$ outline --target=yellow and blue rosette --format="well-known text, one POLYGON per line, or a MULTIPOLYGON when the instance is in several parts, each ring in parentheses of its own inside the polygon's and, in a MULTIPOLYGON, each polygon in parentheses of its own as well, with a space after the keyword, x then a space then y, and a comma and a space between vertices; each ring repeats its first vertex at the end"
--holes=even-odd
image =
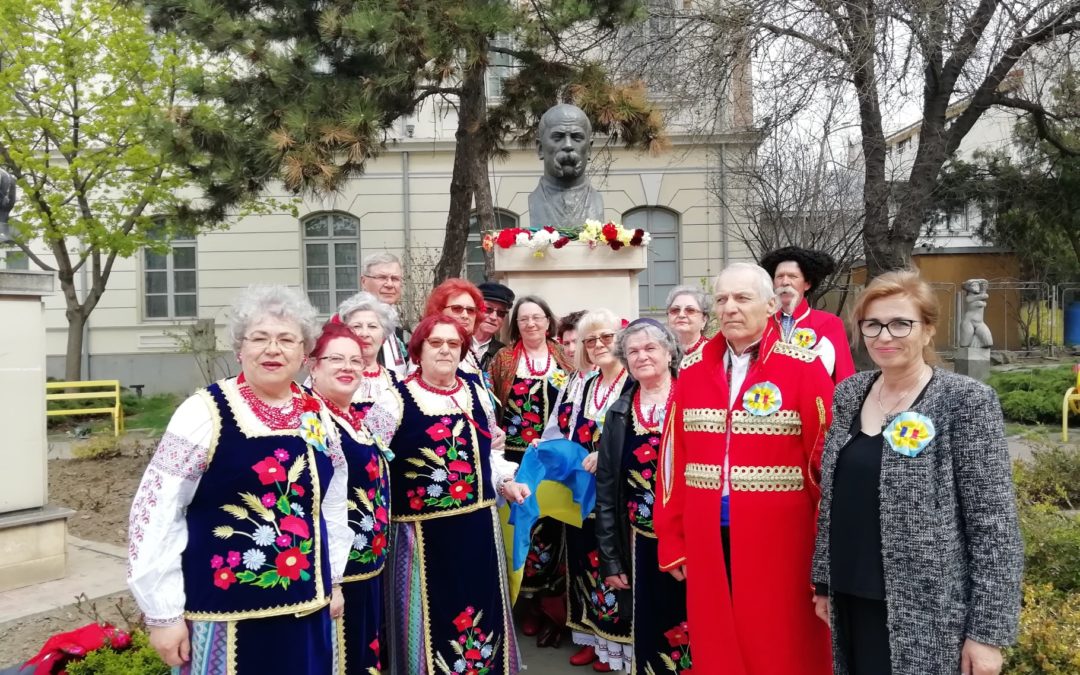
POLYGON ((309 411, 302 414, 301 418, 300 433, 305 442, 314 449, 324 454, 328 453, 328 447, 326 441, 326 431, 319 416, 315 412, 309 411))
POLYGON ((805 349, 809 349, 816 345, 817 341, 817 336, 815 331, 807 327, 796 329, 792 334, 791 341, 795 346, 805 349))
POLYGON ((928 417, 912 411, 907 411, 898 415, 886 428, 884 432, 885 441, 893 451, 908 457, 916 457, 928 445, 935 435, 935 429, 933 423, 928 417))
POLYGON ((569 378, 566 372, 558 368, 555 368, 548 378, 549 382, 556 390, 563 390, 567 383, 569 378))
POLYGON ((776 384, 766 381, 752 385, 743 396, 743 406, 746 411, 755 416, 767 416, 779 410, 782 404, 782 395, 776 384))

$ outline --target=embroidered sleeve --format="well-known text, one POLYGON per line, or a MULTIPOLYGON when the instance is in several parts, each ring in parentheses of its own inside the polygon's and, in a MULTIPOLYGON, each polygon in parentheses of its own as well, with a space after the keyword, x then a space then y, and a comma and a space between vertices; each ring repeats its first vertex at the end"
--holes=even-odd
MULTIPOLYGON (((492 478, 492 486, 498 496, 498 487, 504 481, 513 479, 518 468, 518 464, 506 459, 503 451, 492 451, 490 454, 490 462, 492 478)), ((501 502, 502 498, 500 494, 498 498, 501 502)))
MULTIPOLYGON (((325 520, 327 529, 329 558, 332 582, 339 583, 343 576, 353 537, 348 525, 347 500, 348 468, 343 460, 341 465, 334 464, 335 469, 321 504, 322 514, 325 520)), ((341 454, 340 443, 337 452, 341 454)))
POLYGON ((388 447, 400 424, 403 411, 397 387, 388 387, 379 397, 366 414, 363 421, 364 425, 380 444, 380 447, 388 447))
POLYGON ((149 625, 170 625, 182 621, 185 601, 181 563, 181 555, 187 544, 185 512, 207 467, 214 431, 214 419, 208 403, 201 395, 197 394, 184 401, 174 414, 143 477, 132 504, 129 521, 129 551, 128 584, 149 625))
POLYGON ((328 430, 327 437, 327 445, 328 455, 335 470, 335 475, 340 470, 344 470, 347 464, 342 445, 340 433, 337 426, 329 412, 325 407, 322 416, 323 424, 324 428, 328 430))

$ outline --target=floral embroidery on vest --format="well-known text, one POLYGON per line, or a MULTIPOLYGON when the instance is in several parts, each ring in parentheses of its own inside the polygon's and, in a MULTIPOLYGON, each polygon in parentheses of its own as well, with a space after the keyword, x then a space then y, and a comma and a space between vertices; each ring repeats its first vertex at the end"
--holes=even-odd
POLYGON ((448 426, 453 422, 449 417, 445 417, 425 430, 431 441, 441 444, 433 448, 419 448, 423 459, 411 456, 405 460, 422 470, 406 472, 405 477, 410 479, 427 478, 432 483, 407 490, 406 495, 413 510, 422 510, 424 506, 446 508, 454 507, 475 499, 474 489, 477 479, 473 464, 469 461, 471 452, 468 439, 462 435, 466 422, 462 419, 457 420, 452 429, 448 426))
POLYGON ((444 673, 456 674, 461 673, 473 675, 487 675, 496 666, 502 638, 496 638, 494 633, 484 631, 481 627, 483 612, 477 612, 470 606, 460 613, 452 622, 460 634, 456 642, 451 640, 453 652, 449 661, 441 652, 435 656, 435 665, 444 673))

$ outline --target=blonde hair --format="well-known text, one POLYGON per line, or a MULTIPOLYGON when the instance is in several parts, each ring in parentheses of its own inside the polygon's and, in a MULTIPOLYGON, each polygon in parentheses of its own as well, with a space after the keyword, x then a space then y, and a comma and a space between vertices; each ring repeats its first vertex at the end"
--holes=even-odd
POLYGON ((914 304, 919 315, 919 320, 930 334, 932 340, 923 348, 923 357, 926 362, 932 364, 940 361, 933 343, 941 313, 940 304, 933 289, 926 281, 922 280, 917 270, 903 269, 885 273, 873 278, 857 297, 851 313, 851 327, 853 338, 861 338, 859 324, 865 316, 869 304, 880 299, 896 296, 908 297, 914 304))
MULTIPOLYGON (((576 339, 575 368, 580 372, 586 372, 592 369, 594 365, 589 357, 584 345, 584 340, 587 333, 600 328, 609 328, 614 332, 618 333, 621 323, 618 317, 610 310, 601 308, 587 312, 579 320, 576 326, 577 335, 576 339)), ((614 352, 614 343, 610 348, 614 352)))

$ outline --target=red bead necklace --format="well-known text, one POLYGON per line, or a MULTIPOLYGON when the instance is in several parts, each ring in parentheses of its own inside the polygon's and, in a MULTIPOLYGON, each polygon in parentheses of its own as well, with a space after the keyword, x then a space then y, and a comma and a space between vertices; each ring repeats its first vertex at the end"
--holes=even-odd
POLYGON ((623 379, 626 374, 625 368, 621 368, 620 371, 611 384, 602 398, 598 400, 598 395, 602 382, 602 372, 598 377, 592 392, 593 404, 596 411, 602 411, 605 405, 615 389, 619 382, 623 379))
POLYGON ((268 427, 275 430, 294 429, 300 426, 300 418, 303 412, 303 407, 300 403, 302 393, 294 382, 290 384, 292 396, 288 402, 280 406, 274 406, 263 401, 246 382, 242 372, 237 379, 238 389, 242 397, 257 418, 268 427))
POLYGON ((443 388, 427 383, 418 373, 414 373, 405 381, 414 381, 423 389, 431 393, 448 396, 451 396, 461 390, 463 386, 463 380, 459 377, 455 376, 455 384, 449 388, 443 388))
POLYGON ((362 422, 362 416, 350 406, 347 410, 343 410, 328 398, 315 391, 319 398, 326 406, 332 414, 348 422, 354 430, 359 430, 362 422))
POLYGON ((540 369, 538 370, 533 367, 532 361, 523 344, 520 347, 521 352, 524 357, 527 370, 533 377, 542 377, 546 375, 551 365, 552 356, 550 348, 547 349, 547 353, 545 365, 540 369))
MULTIPOLYGON (((654 406, 649 417, 644 415, 641 405, 641 400, 642 390, 640 386, 634 395, 634 408, 637 416, 646 430, 653 433, 658 432, 663 421, 663 417, 657 418, 658 407, 654 406)), ((669 383, 669 390, 666 401, 663 408, 665 412, 670 408, 674 393, 674 383, 669 383)))
POLYGON ((379 377, 382 373, 382 367, 377 365, 374 371, 370 371, 362 370, 362 376, 368 378, 375 378, 379 377))
POLYGON ((697 351, 708 339, 702 334, 697 341, 686 351, 685 355, 690 355, 697 351))

